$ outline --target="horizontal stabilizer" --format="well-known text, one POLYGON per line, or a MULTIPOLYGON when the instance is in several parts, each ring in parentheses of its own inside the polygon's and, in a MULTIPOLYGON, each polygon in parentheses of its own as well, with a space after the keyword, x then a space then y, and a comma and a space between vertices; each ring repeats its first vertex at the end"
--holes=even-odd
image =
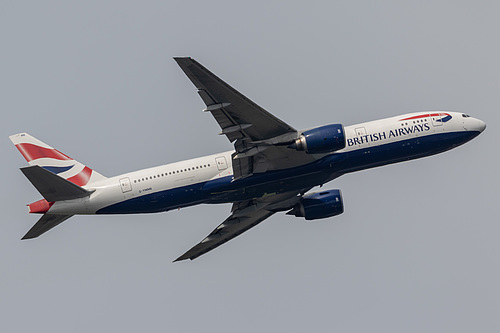
POLYGON ((22 239, 30 239, 35 238, 53 228, 69 218, 74 215, 62 215, 48 214, 44 214, 22 239))
POLYGON ((75 199, 85 197, 91 194, 93 192, 87 190, 37 165, 21 168, 23 173, 46 200, 50 202, 75 199))

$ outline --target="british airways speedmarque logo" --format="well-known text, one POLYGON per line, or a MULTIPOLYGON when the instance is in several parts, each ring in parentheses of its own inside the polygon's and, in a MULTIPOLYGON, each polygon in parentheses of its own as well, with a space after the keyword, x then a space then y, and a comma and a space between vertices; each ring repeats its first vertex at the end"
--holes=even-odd
POLYGON ((452 119, 452 116, 450 114, 446 113, 435 113, 431 114, 425 114, 402 119, 399 121, 413 120, 426 118, 433 117, 433 121, 437 122, 441 122, 443 123, 447 122, 452 119))

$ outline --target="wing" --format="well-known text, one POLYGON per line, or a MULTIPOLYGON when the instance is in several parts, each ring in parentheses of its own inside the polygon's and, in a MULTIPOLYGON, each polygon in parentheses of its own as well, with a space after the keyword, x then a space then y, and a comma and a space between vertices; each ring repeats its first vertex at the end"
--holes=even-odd
POLYGON ((297 131, 287 124, 275 117, 240 93, 216 76, 192 58, 184 57, 186 58, 174 58, 181 68, 196 87, 200 96, 208 107, 204 110, 211 112, 220 126, 222 130, 221 134, 226 135, 231 142, 238 139, 247 138, 254 140, 262 140, 288 133, 294 133, 297 131))
POLYGON ((223 81, 192 58, 182 57, 184 58, 174 58, 181 68, 196 87, 200 96, 206 105, 204 111, 211 112, 221 128, 220 135, 226 135, 229 140, 234 143, 236 152, 233 156, 233 170, 235 180, 257 173, 286 168, 312 162, 316 159, 311 155, 287 148, 292 143, 299 137, 299 133, 294 128, 272 115, 223 81))
POLYGON ((302 193, 306 193, 307 189, 299 193, 291 192, 267 196, 262 198, 234 203, 232 209, 232 214, 222 223, 198 244, 193 247, 174 261, 179 261, 188 259, 192 260, 216 248, 255 226, 277 212, 282 211, 289 210, 299 202, 302 193))

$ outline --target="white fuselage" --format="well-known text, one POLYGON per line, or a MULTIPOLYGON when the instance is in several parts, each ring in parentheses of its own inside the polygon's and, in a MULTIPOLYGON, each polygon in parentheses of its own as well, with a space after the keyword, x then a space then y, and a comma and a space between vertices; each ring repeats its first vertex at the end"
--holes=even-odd
MULTIPOLYGON (((205 202, 211 193, 202 193, 205 183, 226 180, 231 183, 233 173, 231 156, 234 150, 221 153, 126 173, 84 186, 88 190, 94 191, 90 196, 80 199, 55 202, 48 212, 52 214, 88 214, 105 213, 106 207, 128 202, 133 203, 135 211, 124 211, 123 213, 164 211, 174 208, 177 203, 179 208, 205 202), (184 196, 182 200, 175 199, 180 196, 184 196), (144 209, 140 208, 143 201, 144 209)), ((429 155, 452 148, 473 138, 483 130, 485 125, 482 121, 456 112, 419 112, 344 127, 346 142, 346 148, 327 154, 319 154, 314 156, 317 161, 328 155, 347 155, 352 163, 330 172, 340 175, 344 173, 429 155), (374 154, 381 155, 371 163, 365 163, 367 155, 372 159, 374 154), (418 152, 413 155, 404 151, 405 145, 418 152), (446 141, 446 147, 433 149, 441 140, 446 141), (470 132, 472 137, 462 137, 470 132), (382 151, 380 147, 388 147, 382 151), (422 148, 418 149, 421 142, 422 148)), ((121 213, 118 208, 109 213, 121 213)), ((312 181, 311 186, 319 185, 312 181)))

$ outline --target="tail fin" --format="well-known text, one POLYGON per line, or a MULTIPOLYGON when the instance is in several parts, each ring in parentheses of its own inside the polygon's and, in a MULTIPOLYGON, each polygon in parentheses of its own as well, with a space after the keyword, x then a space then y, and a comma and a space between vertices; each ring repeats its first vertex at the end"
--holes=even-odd
POLYGON ((19 133, 9 137, 10 139, 26 160, 31 167, 36 165, 57 175, 79 186, 84 186, 107 178, 92 169, 66 155, 26 133, 19 133))

